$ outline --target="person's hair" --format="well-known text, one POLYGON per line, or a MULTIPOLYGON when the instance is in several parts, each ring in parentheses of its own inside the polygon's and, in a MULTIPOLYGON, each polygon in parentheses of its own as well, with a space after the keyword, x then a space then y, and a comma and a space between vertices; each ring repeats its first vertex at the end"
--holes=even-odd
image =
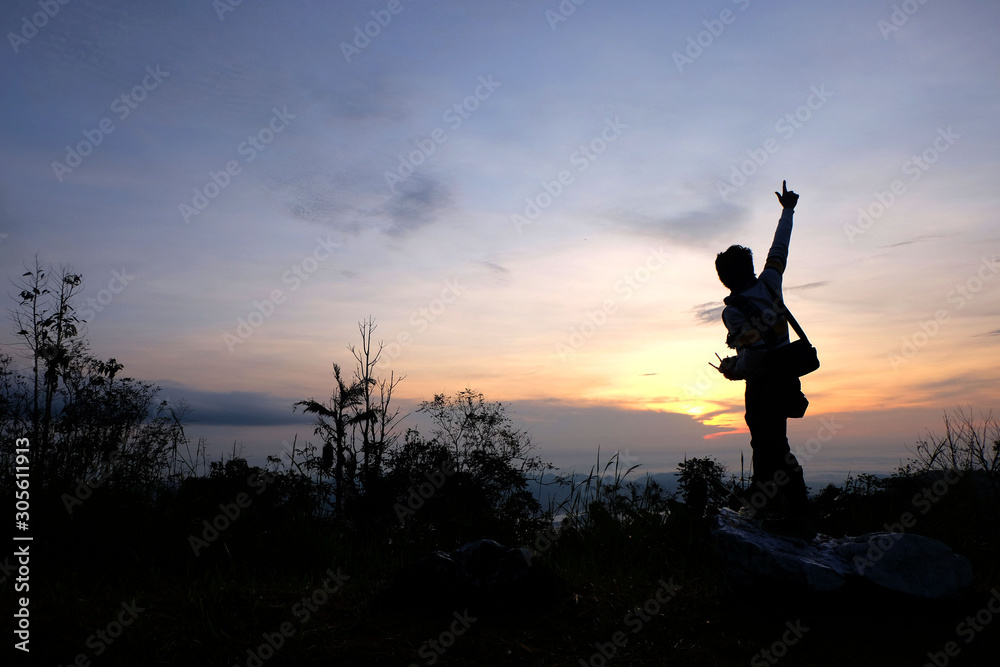
POLYGON ((721 282, 728 288, 732 290, 751 281, 755 278, 752 253, 751 249, 738 245, 732 245, 725 251, 718 254, 716 260, 716 268, 721 282))

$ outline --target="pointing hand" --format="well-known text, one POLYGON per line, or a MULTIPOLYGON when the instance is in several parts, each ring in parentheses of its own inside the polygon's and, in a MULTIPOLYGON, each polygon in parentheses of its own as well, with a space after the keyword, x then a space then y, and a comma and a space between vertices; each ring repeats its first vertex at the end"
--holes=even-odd
POLYGON ((782 194, 775 192, 783 208, 795 210, 794 209, 799 198, 799 195, 792 191, 787 191, 786 181, 783 181, 783 190, 782 194))

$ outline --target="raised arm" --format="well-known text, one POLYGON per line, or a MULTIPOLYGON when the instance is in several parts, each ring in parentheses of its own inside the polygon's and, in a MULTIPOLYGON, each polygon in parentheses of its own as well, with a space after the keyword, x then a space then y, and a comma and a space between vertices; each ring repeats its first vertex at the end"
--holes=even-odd
POLYGON ((787 190, 786 182, 783 181, 782 193, 774 192, 783 208, 771 247, 768 253, 764 269, 773 269, 781 275, 786 267, 794 209, 799 197, 795 192, 787 190))

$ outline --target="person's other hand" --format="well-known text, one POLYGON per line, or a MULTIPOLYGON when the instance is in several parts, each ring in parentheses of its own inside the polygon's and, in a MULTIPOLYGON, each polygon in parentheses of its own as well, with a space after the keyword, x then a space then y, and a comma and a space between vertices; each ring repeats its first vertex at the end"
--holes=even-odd
POLYGON ((792 191, 787 191, 786 181, 783 181, 783 189, 781 194, 775 192, 783 208, 795 210, 794 209, 798 201, 799 195, 792 191))
POLYGON ((732 380, 731 374, 736 365, 737 359, 736 357, 728 357, 721 360, 719 367, 719 371, 728 379, 732 380))

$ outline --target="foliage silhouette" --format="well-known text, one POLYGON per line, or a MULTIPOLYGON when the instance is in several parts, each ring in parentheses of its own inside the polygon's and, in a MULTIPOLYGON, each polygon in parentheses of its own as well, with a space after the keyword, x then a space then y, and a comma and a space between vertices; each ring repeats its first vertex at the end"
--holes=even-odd
MULTIPOLYGON (((374 371, 382 346, 372 343, 373 320, 359 324, 364 344, 353 351, 358 365, 350 380, 334 365, 334 393, 325 404, 309 398, 294 405, 313 415, 320 446, 295 441, 284 457, 270 456, 265 467, 251 465, 235 446, 229 455, 209 462, 204 438, 193 446, 185 433, 186 404, 155 404, 156 386, 124 376, 122 362, 94 358, 74 317, 77 275, 63 269, 58 288, 53 273, 36 262, 17 331, 26 348, 29 364, 20 369, 15 356, 0 352, 0 460, 11 470, 15 437, 40 438, 32 460, 32 521, 47 529, 32 560, 47 577, 36 593, 35 627, 53 629, 52 664, 80 652, 82 639, 107 623, 121 601, 137 597, 150 610, 109 650, 108 662, 147 664, 154 653, 160 661, 229 664, 288 618, 288 611, 316 586, 326 570, 341 567, 352 577, 344 591, 315 614, 318 620, 289 639, 273 664, 310 664, 320 655, 353 664, 397 662, 442 629, 433 622, 397 622, 373 611, 371 602, 393 574, 434 549, 450 550, 468 540, 490 536, 507 545, 528 547, 578 594, 566 606, 521 628, 513 619, 470 634, 448 659, 477 665, 507 654, 510 663, 577 663, 593 653, 593 636, 610 637, 622 629, 622 613, 648 600, 652 582, 667 576, 684 588, 628 649, 628 660, 645 664, 662 663, 665 647, 691 664, 729 664, 798 613, 816 618, 836 642, 801 646, 803 660, 854 659, 853 645, 902 645, 915 631, 952 633, 955 618, 977 608, 966 599, 940 609, 824 607, 785 608, 729 597, 705 522, 647 477, 644 483, 618 454, 596 464, 585 479, 563 477, 570 498, 544 510, 528 489, 533 478, 551 469, 503 407, 470 388, 420 404, 433 426, 427 437, 412 428, 401 435, 391 393, 401 378, 379 379, 374 371), (191 538, 203 539, 214 520, 216 535, 195 553, 191 538), (245 493, 238 517, 221 520, 222 508, 231 511, 245 493)), ((944 436, 926 435, 912 459, 888 478, 862 474, 826 488, 813 500, 822 532, 856 534, 879 529, 913 507, 914 496, 955 468, 964 473, 918 522, 912 531, 941 539, 973 561, 979 592, 1000 586, 1000 513, 995 491, 1000 437, 994 417, 963 412, 946 418, 944 436)), ((726 470, 710 456, 678 464, 685 500, 704 479, 707 507, 727 501, 718 484, 726 470)), ((985 639, 962 649, 970 661, 988 655, 985 639)), ((890 664, 896 648, 872 651, 868 664, 890 664)))
POLYGON ((14 356, 0 351, 0 435, 5 436, 0 444, 0 462, 9 467, 13 460, 14 438, 28 436, 32 446, 32 483, 41 488, 65 488, 83 480, 96 484, 110 483, 152 497, 185 439, 182 416, 165 403, 153 406, 159 388, 150 383, 119 375, 124 366, 115 359, 102 360, 93 356, 79 326, 85 323, 76 317, 74 304, 83 283, 82 278, 64 266, 55 277, 36 257, 34 266, 23 274, 19 302, 12 314, 16 334, 32 363, 27 372, 17 369, 14 356))

